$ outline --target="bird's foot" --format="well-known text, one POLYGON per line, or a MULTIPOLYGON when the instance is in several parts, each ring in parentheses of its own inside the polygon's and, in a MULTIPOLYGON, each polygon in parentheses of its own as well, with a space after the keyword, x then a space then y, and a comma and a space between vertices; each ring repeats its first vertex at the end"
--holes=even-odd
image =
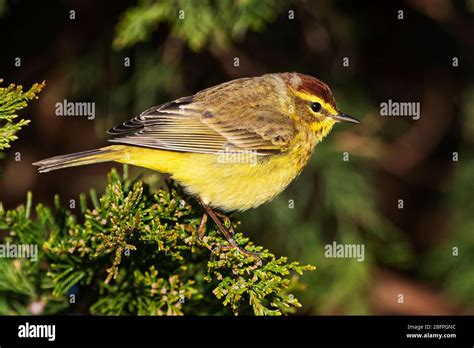
POLYGON ((209 205, 205 204, 202 200, 198 199, 199 203, 201 204, 205 211, 198 230, 198 238, 201 238, 205 225, 207 221, 207 216, 210 216, 211 218, 217 226, 219 231, 223 234, 227 241, 228 241, 229 245, 220 245, 213 249, 213 251, 218 250, 230 250, 235 249, 244 255, 250 257, 257 259, 257 263, 260 267, 262 264, 262 259, 258 256, 262 253, 248 251, 242 247, 238 245, 234 238, 235 232, 232 226, 230 219, 225 215, 221 213, 214 212, 209 205), (221 217, 229 227, 227 228, 219 219, 217 215, 221 217))
POLYGON ((232 244, 229 240, 229 243, 231 243, 231 245, 219 245, 215 247, 212 251, 213 253, 217 253, 221 251, 225 251, 236 250, 240 253, 248 257, 249 257, 253 258, 257 260, 257 265, 258 267, 262 266, 263 263, 261 258, 260 257, 261 253, 257 252, 250 252, 238 245, 237 245, 235 241, 234 240, 232 244))

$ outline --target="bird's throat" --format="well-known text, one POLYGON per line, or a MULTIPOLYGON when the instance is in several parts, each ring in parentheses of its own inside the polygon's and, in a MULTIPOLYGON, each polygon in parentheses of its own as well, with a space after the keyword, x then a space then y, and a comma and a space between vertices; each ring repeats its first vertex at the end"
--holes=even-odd
POLYGON ((336 122, 332 119, 328 119, 321 122, 317 122, 313 123, 310 127, 315 136, 316 140, 316 144, 317 143, 321 141, 329 134, 333 127, 336 122))

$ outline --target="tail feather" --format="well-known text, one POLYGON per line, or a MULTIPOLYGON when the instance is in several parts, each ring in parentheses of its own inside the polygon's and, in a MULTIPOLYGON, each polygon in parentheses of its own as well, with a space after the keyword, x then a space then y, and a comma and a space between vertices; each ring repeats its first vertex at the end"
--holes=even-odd
POLYGON ((112 161, 118 158, 120 152, 112 146, 103 148, 70 154, 57 156, 49 158, 33 163, 34 166, 39 166, 38 171, 42 173, 64 168, 103 162, 112 161))

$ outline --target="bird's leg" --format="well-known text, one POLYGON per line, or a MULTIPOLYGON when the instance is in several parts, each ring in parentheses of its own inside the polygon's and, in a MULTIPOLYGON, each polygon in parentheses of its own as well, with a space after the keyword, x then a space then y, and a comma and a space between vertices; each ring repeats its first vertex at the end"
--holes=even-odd
POLYGON ((201 219, 201 221, 199 227, 197 231, 197 236, 200 241, 201 241, 204 235, 205 226, 207 222, 208 218, 208 217, 207 213, 204 213, 201 219))
POLYGON ((259 257, 260 253, 254 252, 250 252, 241 247, 237 244, 233 238, 233 235, 229 231, 222 223, 219 219, 216 214, 209 205, 205 204, 202 200, 198 198, 198 200, 201 205, 217 226, 219 230, 224 236, 227 240, 231 246, 225 247, 219 247, 222 249, 230 249, 235 248, 243 254, 248 256, 257 258, 261 265, 261 260, 259 257))
POLYGON ((202 205, 206 212, 211 218, 217 226, 219 230, 225 237, 228 241, 231 246, 234 247, 238 248, 239 247, 229 232, 225 227, 211 208, 201 200, 199 200, 201 205, 202 205))
POLYGON ((224 227, 225 225, 229 226, 228 229, 228 231, 231 235, 233 238, 235 235, 235 231, 230 220, 228 216, 220 212, 216 211, 214 213, 221 219, 222 219, 224 223, 224 227))

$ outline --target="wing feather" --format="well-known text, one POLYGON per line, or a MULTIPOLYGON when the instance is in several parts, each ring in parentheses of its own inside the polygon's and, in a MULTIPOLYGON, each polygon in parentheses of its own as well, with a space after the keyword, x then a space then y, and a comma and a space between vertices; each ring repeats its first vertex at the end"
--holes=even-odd
MULTIPOLYGON (((109 142, 176 151, 215 154, 229 149, 234 150, 251 150, 260 155, 270 155, 285 151, 288 144, 293 138, 296 132, 293 122, 286 116, 268 107, 248 106, 237 119, 229 118, 229 110, 220 109, 204 101, 197 95, 178 99, 174 101, 150 108, 134 118, 109 130, 109 134, 116 135, 109 142)), ((235 100, 229 100, 229 105, 235 105, 235 100)), ((228 94, 222 93, 221 98, 227 98, 228 94)), ((213 91, 213 96, 217 93, 213 91)))

